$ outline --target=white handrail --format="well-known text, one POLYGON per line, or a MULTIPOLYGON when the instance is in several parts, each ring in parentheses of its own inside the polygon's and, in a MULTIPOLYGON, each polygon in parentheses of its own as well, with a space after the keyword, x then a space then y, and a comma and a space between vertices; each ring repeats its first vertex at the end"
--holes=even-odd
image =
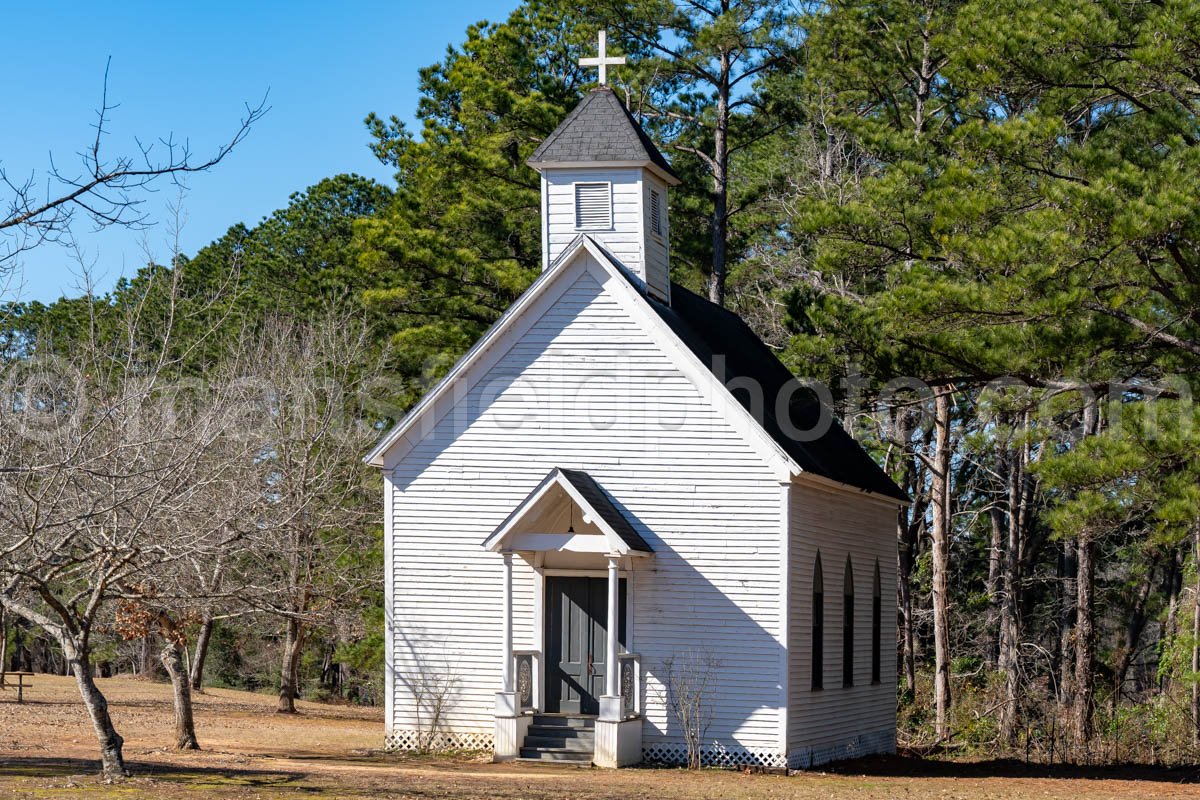
POLYGON ((636 717, 642 714, 641 702, 642 682, 641 655, 634 653, 623 653, 618 656, 619 679, 618 684, 620 695, 623 699, 623 716, 628 717, 636 717))
POLYGON ((512 660, 514 672, 516 679, 516 691, 520 710, 528 712, 536 712, 541 709, 542 674, 542 655, 540 650, 528 648, 513 648, 512 653, 512 660), (528 705, 522 704, 523 693, 522 688, 522 677, 520 671, 520 663, 523 658, 530 659, 529 689, 530 701, 528 705))

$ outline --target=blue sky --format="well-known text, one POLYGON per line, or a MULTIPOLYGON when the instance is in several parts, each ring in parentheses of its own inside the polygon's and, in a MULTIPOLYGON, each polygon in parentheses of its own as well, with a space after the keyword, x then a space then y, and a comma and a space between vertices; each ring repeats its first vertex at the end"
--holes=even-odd
MULTIPOLYGON (((112 56, 108 98, 118 104, 105 145, 111 154, 135 152, 135 137, 187 139, 198 156, 207 153, 234 132, 247 102, 255 105, 268 89, 271 110, 240 147, 212 172, 190 177, 182 206, 181 249, 190 254, 239 221, 251 224, 287 202, 288 195, 334 173, 355 172, 391 183, 393 175, 370 154, 362 121, 369 111, 411 120, 417 103, 417 69, 440 59, 449 43, 459 43, 471 21, 504 19, 518 0, 450 0, 388 3, 270 2, 147 3, 145 2, 16 4, 5 10, 6 73, 0 141, 0 162, 11 176, 44 175, 51 153, 61 168, 78 164, 77 154, 90 140, 107 57, 112 56)), ((165 182, 144 207, 156 224, 144 233, 114 228, 97 233, 82 219, 75 232, 101 290, 144 263, 146 247, 161 259, 169 255, 175 225, 168 209, 179 194, 165 182)), ((59 247, 45 246, 24 256, 15 284, 4 295, 45 301, 78 293, 78 268, 72 256, 59 247)))

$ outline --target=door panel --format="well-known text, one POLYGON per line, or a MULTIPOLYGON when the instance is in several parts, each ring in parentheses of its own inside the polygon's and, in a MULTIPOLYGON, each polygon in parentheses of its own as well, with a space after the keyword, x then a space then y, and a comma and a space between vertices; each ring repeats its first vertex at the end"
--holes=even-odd
MULTIPOLYGON (((550 575, 546 580, 546 666, 546 712, 596 714, 599 710, 599 698, 604 692, 606 668, 606 653, 607 579, 550 575)), ((619 584, 619 621, 618 638, 623 646, 625 639, 626 581, 622 579, 619 584)))

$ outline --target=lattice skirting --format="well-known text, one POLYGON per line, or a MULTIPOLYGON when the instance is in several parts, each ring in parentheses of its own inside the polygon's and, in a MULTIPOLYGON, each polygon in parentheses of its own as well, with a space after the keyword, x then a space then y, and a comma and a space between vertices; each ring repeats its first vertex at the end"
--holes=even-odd
MULTIPOLYGON (((429 749, 435 751, 459 750, 470 751, 483 751, 493 749, 494 736, 490 733, 464 732, 440 732, 433 735, 429 749)), ((393 730, 386 734, 384 748, 387 752, 412 751, 420 749, 421 736, 417 730, 393 730)))
MULTIPOLYGON (((854 737, 841 743, 796 749, 787 755, 775 750, 729 746, 717 741, 702 750, 702 763, 706 766, 733 768, 746 767, 807 769, 835 761, 857 758, 869 755, 895 752, 895 735, 892 729, 854 737)), ((490 733, 466 732, 442 732, 434 736, 430 749, 436 751, 452 750, 489 751, 494 747, 494 736, 490 733)), ((686 763, 686 747, 680 743, 648 744, 643 750, 643 759, 647 764, 681 765, 686 763)), ((390 752, 419 750, 420 735, 417 730, 393 730, 385 736, 385 750, 390 752)))
POLYGON ((860 735, 839 743, 798 749, 791 752, 787 760, 787 766, 792 769, 807 769, 835 761, 853 759, 870 755, 891 753, 895 753, 895 733, 892 728, 882 731, 860 735))
MULTIPOLYGON (((739 767, 783 768, 787 766, 787 757, 781 752, 776 750, 728 746, 720 742, 715 742, 710 746, 703 747, 701 754, 702 764, 706 766, 731 768, 739 767)), ((643 761, 649 764, 682 765, 687 763, 687 751, 685 746, 681 744, 664 743, 646 745, 643 750, 643 761)))

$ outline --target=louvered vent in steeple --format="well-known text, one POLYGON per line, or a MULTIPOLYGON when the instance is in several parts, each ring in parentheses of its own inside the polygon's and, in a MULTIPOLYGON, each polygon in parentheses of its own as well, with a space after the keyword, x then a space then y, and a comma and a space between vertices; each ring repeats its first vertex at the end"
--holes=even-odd
POLYGON ((582 231, 604 231, 612 228, 612 188, 610 183, 604 182, 574 183, 575 211, 576 229, 582 231))

